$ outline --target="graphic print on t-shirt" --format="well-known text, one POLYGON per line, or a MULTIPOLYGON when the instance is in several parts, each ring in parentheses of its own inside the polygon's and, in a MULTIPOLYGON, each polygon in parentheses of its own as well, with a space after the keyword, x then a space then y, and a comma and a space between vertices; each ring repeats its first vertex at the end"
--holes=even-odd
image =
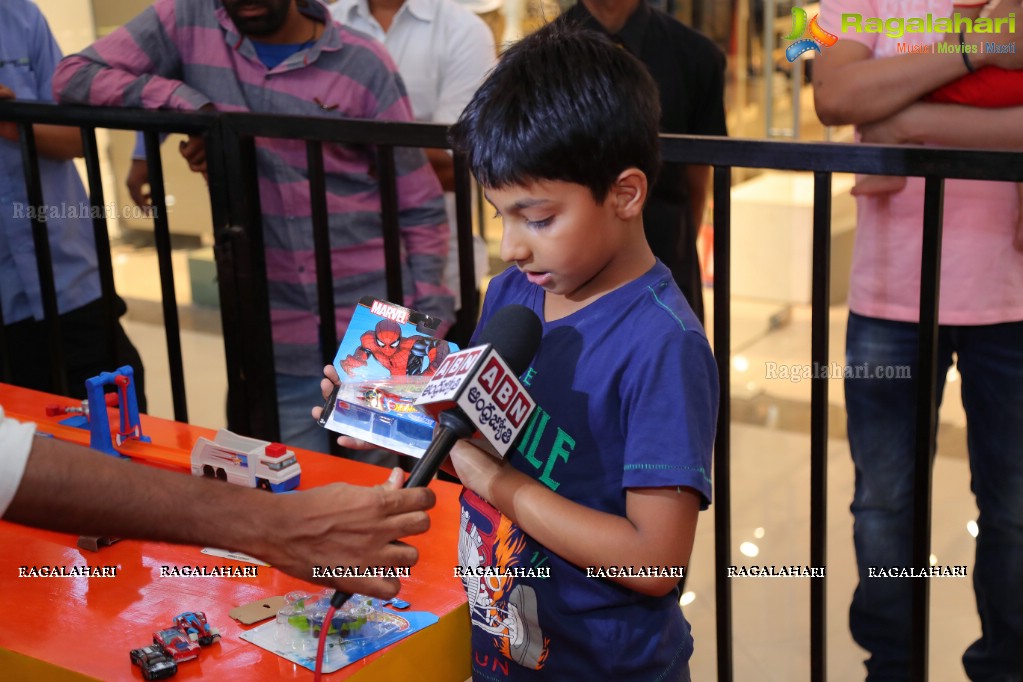
MULTIPOLYGON (((542 668, 549 652, 549 639, 544 636, 538 620, 536 594, 532 587, 518 583, 511 570, 522 564, 521 554, 526 544, 525 534, 504 515, 473 492, 465 490, 462 496, 462 508, 459 543, 459 561, 473 626, 494 636, 494 651, 526 668, 537 670, 542 668)), ((475 660, 475 664, 508 675, 507 662, 475 660)))

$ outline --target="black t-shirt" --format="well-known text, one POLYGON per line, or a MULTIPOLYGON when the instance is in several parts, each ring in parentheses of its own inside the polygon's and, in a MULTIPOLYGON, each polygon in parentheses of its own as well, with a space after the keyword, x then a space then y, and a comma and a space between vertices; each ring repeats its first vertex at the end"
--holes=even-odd
MULTIPOLYGON (((724 81, 725 57, 718 47, 707 37, 642 0, 621 31, 611 37, 645 64, 659 88, 662 112, 661 129, 663 133, 723 136, 727 134, 724 106, 724 81)), ((694 310, 701 319, 703 310, 695 240, 698 226, 693 226, 685 164, 664 164, 644 210, 644 224, 648 240, 655 255, 667 265, 694 310)), ((578 23, 604 33, 608 33, 582 4, 578 3, 559 17, 558 21, 578 23)))

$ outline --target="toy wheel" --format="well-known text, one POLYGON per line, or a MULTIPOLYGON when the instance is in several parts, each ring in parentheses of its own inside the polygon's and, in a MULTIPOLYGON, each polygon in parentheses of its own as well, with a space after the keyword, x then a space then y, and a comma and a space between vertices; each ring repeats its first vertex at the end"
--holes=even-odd
POLYGON ((212 466, 208 465, 203 465, 203 477, 214 478, 217 476, 216 475, 212 466))
POLYGON ((225 469, 216 469, 216 477, 218 480, 225 481, 227 480, 227 475, 225 469))
POLYGON ((269 482, 265 479, 257 479, 257 487, 260 489, 269 491, 271 488, 269 482))

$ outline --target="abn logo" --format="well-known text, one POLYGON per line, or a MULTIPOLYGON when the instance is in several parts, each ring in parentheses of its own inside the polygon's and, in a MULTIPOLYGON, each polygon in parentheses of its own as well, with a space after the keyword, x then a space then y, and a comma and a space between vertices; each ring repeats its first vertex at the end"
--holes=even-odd
POLYGON ((792 31, 784 40, 796 41, 787 47, 785 51, 786 58, 790 63, 795 61, 799 56, 810 50, 820 53, 822 47, 831 47, 838 41, 838 37, 823 30, 818 23, 818 15, 814 15, 813 19, 807 24, 807 15, 804 9, 800 7, 792 7, 792 31), (799 39, 808 34, 809 38, 799 39))

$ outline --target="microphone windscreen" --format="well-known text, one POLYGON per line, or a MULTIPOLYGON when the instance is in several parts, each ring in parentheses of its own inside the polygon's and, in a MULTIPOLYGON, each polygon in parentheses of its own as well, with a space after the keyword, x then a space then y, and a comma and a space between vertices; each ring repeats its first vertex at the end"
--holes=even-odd
POLYGON ((542 336, 542 323, 533 311, 523 305, 513 304, 499 309, 493 314, 480 334, 479 340, 481 344, 490 343, 517 377, 525 372, 536 353, 542 336))

